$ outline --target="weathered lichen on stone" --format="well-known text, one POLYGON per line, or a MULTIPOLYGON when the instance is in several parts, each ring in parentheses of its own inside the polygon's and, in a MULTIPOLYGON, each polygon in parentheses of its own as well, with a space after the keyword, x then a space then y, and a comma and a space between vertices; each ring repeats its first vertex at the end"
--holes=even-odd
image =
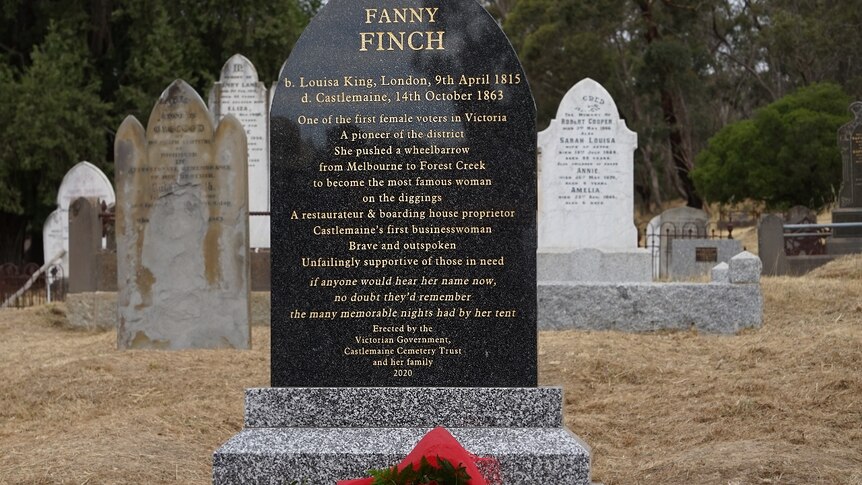
POLYGON ((171 84, 161 96, 151 114, 146 131, 134 117, 127 117, 118 131, 115 147, 117 197, 118 309, 118 348, 249 348, 249 301, 247 152, 245 134, 239 122, 231 116, 226 117, 216 131, 204 103, 195 91, 182 80, 171 84))

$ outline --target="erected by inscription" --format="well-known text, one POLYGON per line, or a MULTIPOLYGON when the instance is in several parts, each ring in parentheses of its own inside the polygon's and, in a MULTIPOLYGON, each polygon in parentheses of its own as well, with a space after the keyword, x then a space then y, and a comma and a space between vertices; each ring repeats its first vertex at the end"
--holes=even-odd
POLYGON ((637 233, 633 218, 634 214, 633 152, 637 146, 637 134, 629 130, 619 117, 616 105, 609 93, 598 83, 590 79, 584 79, 569 90, 561 102, 556 117, 548 128, 538 136, 542 152, 542 165, 540 187, 539 243, 540 248, 582 248, 629 249, 637 247, 637 233))
POLYGON ((410 0, 390 9, 368 0, 331 0, 305 31, 283 69, 271 107, 273 223, 272 260, 272 386, 536 386, 536 146, 534 102, 518 59, 496 23, 476 2, 448 0, 429 2, 410 0))
POLYGON ((248 216, 246 140, 242 125, 232 116, 225 117, 215 131, 203 101, 190 85, 178 80, 171 84, 162 94, 151 114, 146 131, 134 117, 127 117, 118 131, 115 144, 117 195, 116 223, 118 263, 118 348, 248 348, 250 341, 249 312, 248 216))

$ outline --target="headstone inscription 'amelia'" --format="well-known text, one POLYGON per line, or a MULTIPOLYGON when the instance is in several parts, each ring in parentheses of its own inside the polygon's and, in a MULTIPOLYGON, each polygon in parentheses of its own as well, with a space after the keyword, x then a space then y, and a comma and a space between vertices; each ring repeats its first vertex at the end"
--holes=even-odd
POLYGON ((495 24, 475 21, 475 2, 405 2, 410 8, 384 8, 371 1, 350 1, 328 7, 317 16, 318 29, 308 29, 289 58, 272 102, 273 232, 281 235, 272 245, 273 261, 272 384, 281 386, 536 386, 535 193, 535 117, 533 100, 520 63, 495 24))
POLYGON ((241 125, 233 116, 226 116, 215 131, 205 105, 199 95, 187 83, 177 80, 163 92, 151 114, 146 131, 134 117, 127 117, 118 130, 115 145, 117 192, 116 226, 118 266, 118 348, 248 348, 250 341, 246 136, 241 125))
POLYGON ((633 152, 637 147, 637 134, 627 128, 624 120, 620 120, 615 101, 600 84, 591 79, 584 79, 571 88, 560 103, 556 117, 547 129, 539 134, 539 144, 542 148, 542 164, 539 225, 539 248, 580 248, 629 249, 637 247, 637 230, 634 224, 634 171, 633 152))
POLYGON ((408 0, 384 6, 372 0, 330 0, 301 36, 281 74, 271 108, 273 221, 272 270, 272 384, 279 387, 247 390, 245 428, 213 454, 214 483, 302 482, 333 483, 399 462, 432 426, 446 426, 470 452, 499 461, 499 476, 505 484, 589 484, 589 449, 562 426, 562 390, 536 387, 536 251, 535 106, 520 63, 496 22, 473 0, 408 0))
MULTIPOLYGON (((269 212, 270 208, 268 107, 269 103, 269 93, 265 85, 259 81, 257 71, 252 63, 242 55, 236 54, 229 59, 222 68, 220 79, 214 86, 210 93, 209 106, 217 123, 230 113, 238 118, 246 132, 248 147, 249 212, 269 212)), ((250 221, 250 243, 252 248, 270 248, 270 218, 266 216, 251 216, 250 221)))

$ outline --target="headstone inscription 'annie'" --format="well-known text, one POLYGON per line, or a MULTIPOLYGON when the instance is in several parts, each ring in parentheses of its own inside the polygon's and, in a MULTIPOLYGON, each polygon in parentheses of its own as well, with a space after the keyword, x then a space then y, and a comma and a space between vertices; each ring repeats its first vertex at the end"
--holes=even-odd
POLYGON ((117 235, 119 308, 118 348, 248 348, 250 340, 249 313, 248 215, 245 132, 234 116, 226 116, 215 131, 202 98, 188 85, 178 79, 163 92, 151 114, 146 131, 134 117, 127 117, 118 130, 115 145, 117 192, 116 231, 117 235))
POLYGON ((578 248, 631 249, 637 247, 637 230, 634 224, 634 174, 633 152, 637 147, 637 134, 627 128, 624 120, 620 119, 615 102, 603 86, 591 79, 584 79, 571 88, 560 103, 556 117, 547 129, 538 135, 542 153, 542 165, 540 187, 539 248, 578 248))
MULTIPOLYGON (((249 212, 270 212, 270 186, 268 110, 269 104, 269 93, 265 85, 259 81, 257 71, 251 61, 237 53, 229 59, 222 68, 220 79, 214 86, 210 93, 209 106, 217 122, 230 113, 239 119, 247 134, 248 148, 249 212)), ((270 216, 251 216, 250 221, 250 243, 252 248, 270 248, 270 216)))
POLYGON ((510 45, 493 22, 476 20, 481 8, 472 1, 406 2, 398 8, 382 8, 378 1, 332 1, 297 43, 283 71, 271 107, 273 232, 280 235, 272 244, 273 271, 272 384, 276 386, 536 386, 535 193, 535 108, 525 75, 510 45))

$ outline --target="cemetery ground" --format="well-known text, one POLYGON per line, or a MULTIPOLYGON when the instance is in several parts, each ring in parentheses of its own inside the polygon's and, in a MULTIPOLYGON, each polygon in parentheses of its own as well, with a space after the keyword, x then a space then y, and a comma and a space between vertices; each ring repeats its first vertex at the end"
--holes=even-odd
MULTIPOLYGON (((764 327, 734 336, 701 335, 694 332, 665 332, 639 335, 610 332, 541 332, 539 338, 539 384, 562 385, 566 393, 566 425, 593 446, 593 480, 609 484, 763 484, 862 484, 862 260, 861 256, 837 261, 802 278, 764 278, 764 327)), ((252 351, 117 351, 115 332, 84 332, 65 329, 63 305, 0 311, 0 483, 210 483, 211 452, 241 428, 244 388, 269 385, 269 328, 254 326, 252 351)))

